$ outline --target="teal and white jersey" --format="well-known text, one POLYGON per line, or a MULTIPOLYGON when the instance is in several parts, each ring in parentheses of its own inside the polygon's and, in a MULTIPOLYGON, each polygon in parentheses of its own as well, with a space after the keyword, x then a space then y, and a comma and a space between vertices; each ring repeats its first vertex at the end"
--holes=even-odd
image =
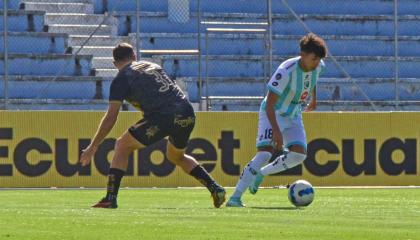
MULTIPOLYGON (((271 78, 268 84, 268 90, 280 96, 275 106, 276 113, 285 117, 293 117, 301 113, 301 105, 311 94, 321 73, 325 67, 325 63, 321 60, 317 68, 309 72, 304 72, 301 68, 299 63, 300 61, 300 56, 298 57, 292 58, 285 61, 281 64, 271 78)), ((265 111, 267 96, 266 96, 261 104, 260 111, 265 111)))

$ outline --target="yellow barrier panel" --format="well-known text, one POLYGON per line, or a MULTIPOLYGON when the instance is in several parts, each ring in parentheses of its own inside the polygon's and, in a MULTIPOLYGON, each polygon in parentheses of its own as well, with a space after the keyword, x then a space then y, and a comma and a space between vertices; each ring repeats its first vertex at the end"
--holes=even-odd
MULTIPOLYGON (((354 185, 420 185, 419 153, 420 113, 392 112, 390 113, 305 113, 304 118, 308 139, 308 157, 304 164, 281 175, 269 176, 262 185, 269 186, 286 184, 298 179, 305 179, 317 186, 354 185)), ((100 147, 91 165, 84 168, 77 164, 81 149, 88 145, 104 112, 23 111, 19 112, 0 111, 0 187, 104 187, 106 183, 106 176, 112 156, 115 139, 142 116, 138 113, 130 112, 122 112, 116 125, 111 133, 100 147)), ((243 168, 255 153, 255 142, 258 117, 256 113, 230 112, 197 112, 197 124, 187 151, 196 157, 211 173, 215 179, 225 186, 234 186, 243 168)), ((145 150, 135 152, 131 157, 127 175, 123 180, 122 186, 139 187, 154 187, 201 186, 197 181, 174 166, 164 158, 165 142, 161 141, 145 150)))

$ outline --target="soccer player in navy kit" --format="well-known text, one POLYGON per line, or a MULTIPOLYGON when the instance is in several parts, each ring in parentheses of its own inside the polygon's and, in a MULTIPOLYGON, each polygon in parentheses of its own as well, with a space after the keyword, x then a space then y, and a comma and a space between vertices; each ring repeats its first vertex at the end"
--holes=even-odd
POLYGON ((193 157, 185 154, 185 150, 195 123, 195 114, 193 108, 182 91, 173 80, 169 78, 162 68, 155 63, 144 61, 136 61, 136 57, 132 46, 126 43, 121 43, 113 51, 114 64, 119 72, 111 84, 108 110, 102 119, 97 131, 90 145, 83 151, 80 161, 83 166, 89 164, 98 147, 115 124, 122 102, 125 100, 144 113, 144 117, 130 128, 116 141, 114 155, 108 177, 107 193, 105 197, 92 207, 117 208, 117 196, 121 180, 127 168, 129 155, 135 150, 144 148, 168 136, 169 140, 167 146, 166 156, 168 160, 180 167, 187 173, 194 177, 210 190, 215 208, 219 208, 225 200, 225 191, 193 157))

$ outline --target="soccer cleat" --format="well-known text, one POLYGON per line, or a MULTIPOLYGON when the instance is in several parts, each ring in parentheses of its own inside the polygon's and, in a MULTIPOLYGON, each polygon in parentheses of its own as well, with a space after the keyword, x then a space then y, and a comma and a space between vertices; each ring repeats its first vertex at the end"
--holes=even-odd
POLYGON ((258 173, 255 177, 253 181, 249 187, 248 188, 250 193, 252 194, 256 194, 258 190, 260 185, 262 182, 264 178, 264 176, 260 173, 258 173))
POLYGON ((92 206, 94 208, 118 208, 116 199, 110 200, 106 199, 108 198, 104 198, 99 201, 99 202, 92 206))
POLYGON ((213 200, 214 207, 219 208, 225 202, 226 198, 226 192, 224 188, 222 187, 217 187, 215 191, 211 193, 213 200))
POLYGON ((245 206, 242 202, 240 198, 236 197, 230 197, 230 198, 226 204, 226 207, 245 207, 245 206))

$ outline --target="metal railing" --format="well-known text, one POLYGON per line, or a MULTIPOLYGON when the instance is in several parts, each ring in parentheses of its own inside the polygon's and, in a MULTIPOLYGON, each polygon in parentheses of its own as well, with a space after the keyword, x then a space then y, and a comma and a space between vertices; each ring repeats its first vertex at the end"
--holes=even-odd
POLYGON ((4 0, 3 18, 4 30, 4 42, 3 40, 4 48, 4 94, 3 109, 8 109, 8 99, 9 101, 8 92, 8 68, 9 70, 8 63, 8 17, 7 11, 8 13, 8 0, 4 0))

